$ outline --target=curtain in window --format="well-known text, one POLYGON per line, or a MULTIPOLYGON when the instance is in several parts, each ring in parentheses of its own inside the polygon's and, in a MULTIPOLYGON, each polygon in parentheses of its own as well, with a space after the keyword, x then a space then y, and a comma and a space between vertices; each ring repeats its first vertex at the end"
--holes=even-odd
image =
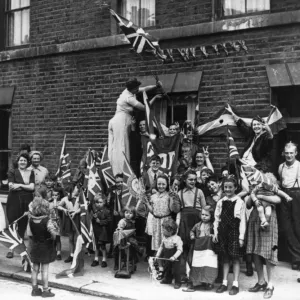
POLYGON ((155 24, 155 0, 125 0, 121 1, 121 11, 120 11, 122 16, 131 21, 136 25, 141 27, 145 27, 154 26, 155 24))
POLYGON ((233 15, 244 14, 245 12, 245 1, 247 0, 223 0, 223 12, 224 16, 229 16, 233 15))
POLYGON ((270 10, 270 0, 247 0, 247 13, 255 12, 259 11, 270 10))

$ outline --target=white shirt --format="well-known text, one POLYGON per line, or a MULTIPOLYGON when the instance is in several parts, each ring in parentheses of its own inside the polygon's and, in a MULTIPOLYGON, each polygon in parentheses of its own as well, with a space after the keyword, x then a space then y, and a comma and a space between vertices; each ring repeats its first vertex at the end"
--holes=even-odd
POLYGON ((136 95, 133 94, 126 89, 125 89, 119 97, 117 101, 117 106, 116 113, 121 112, 129 113, 130 114, 133 110, 139 103, 140 102, 136 99, 136 95))
MULTIPOLYGON (((278 171, 281 181, 282 187, 287 188, 293 188, 297 177, 298 174, 298 178, 299 185, 300 187, 300 164, 298 160, 294 160, 296 161, 290 166, 289 166, 285 163, 281 164, 279 167, 278 171)), ((298 187, 297 183, 295 186, 295 187, 298 187)))

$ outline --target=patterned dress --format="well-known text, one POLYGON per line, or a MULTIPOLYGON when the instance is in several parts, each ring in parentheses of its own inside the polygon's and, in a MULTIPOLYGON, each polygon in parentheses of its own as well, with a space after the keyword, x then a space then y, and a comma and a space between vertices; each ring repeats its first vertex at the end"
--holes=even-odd
POLYGON ((160 246, 163 239, 162 224, 165 219, 170 219, 171 217, 170 202, 170 197, 167 191, 163 193, 157 193, 151 196, 151 204, 153 209, 152 230, 152 243, 151 248, 156 251, 158 250, 160 246))

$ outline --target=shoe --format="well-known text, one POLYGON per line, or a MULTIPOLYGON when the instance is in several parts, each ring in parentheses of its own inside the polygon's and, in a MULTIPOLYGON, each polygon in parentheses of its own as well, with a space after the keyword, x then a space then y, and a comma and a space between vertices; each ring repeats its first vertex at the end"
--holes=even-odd
POLYGON ((213 284, 209 284, 207 283, 205 287, 205 290, 209 290, 208 291, 213 289, 214 287, 214 285, 213 284))
POLYGON ((220 285, 216 291, 216 293, 222 293, 226 291, 227 291, 228 287, 222 284, 223 285, 220 285))
POLYGON ((107 267, 107 262, 106 261, 102 261, 101 264, 102 269, 103 268, 107 267))
POLYGON ((274 287, 270 288, 268 288, 266 289, 264 294, 263 297, 264 299, 268 299, 272 297, 273 295, 274 287))
MULTIPOLYGON (((299 268, 299 264, 297 263, 293 263, 291 266, 292 270, 298 270, 299 268)), ((10 257, 8 257, 8 256, 11 252, 10 251, 7 255, 7 259, 8 258, 12 258, 10 257)))
POLYGON ((34 286, 36 287, 33 287, 31 294, 31 296, 42 296, 42 291, 39 287, 38 289, 38 286, 34 286))
POLYGON ((57 254, 56 259, 58 261, 62 260, 61 254, 57 254))
POLYGON ((175 283, 174 288, 175 289, 180 289, 181 285, 181 283, 175 283))
POLYGON ((9 258, 10 259, 14 257, 14 256, 13 252, 8 252, 6 256, 6 258, 9 258))
POLYGON ((229 295, 235 295, 239 293, 239 287, 233 286, 232 287, 229 292, 229 295))
POLYGON ((74 262, 73 261, 73 257, 69 256, 66 260, 63 261, 66 263, 74 262))
POLYGON ((195 292, 195 288, 194 287, 191 283, 186 286, 188 287, 182 290, 184 292, 195 292))
POLYGON ((267 287, 267 283, 266 282, 263 284, 256 283, 255 286, 252 287, 247 290, 250 292, 251 292, 255 293, 261 291, 265 291, 267 287))
POLYGON ((157 274, 158 276, 155 278, 158 280, 162 280, 164 275, 164 272, 162 271, 158 271, 157 274))
POLYGON ((99 261, 94 260, 91 265, 91 267, 95 267, 99 265, 99 261))
POLYGON ((50 289, 47 290, 42 292, 42 297, 44 298, 53 297, 56 295, 50 291, 52 290, 50 289))
POLYGON ((172 280, 169 280, 165 278, 161 280, 160 283, 161 284, 171 284, 172 282, 172 280))

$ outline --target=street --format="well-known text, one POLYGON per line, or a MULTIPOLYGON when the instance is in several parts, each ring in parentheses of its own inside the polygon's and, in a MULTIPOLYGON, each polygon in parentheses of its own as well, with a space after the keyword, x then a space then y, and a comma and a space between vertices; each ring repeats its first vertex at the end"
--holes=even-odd
MULTIPOLYGON (((32 289, 30 284, 26 282, 16 281, 12 279, 7 279, 0 276, 0 289, 1 299, 22 300, 32 299, 31 292, 32 289)), ((69 299, 71 296, 73 300, 95 300, 108 299, 110 298, 105 298, 92 296, 74 292, 70 292, 65 290, 57 289, 51 289, 55 294, 54 299, 58 300, 59 299, 69 299)))

